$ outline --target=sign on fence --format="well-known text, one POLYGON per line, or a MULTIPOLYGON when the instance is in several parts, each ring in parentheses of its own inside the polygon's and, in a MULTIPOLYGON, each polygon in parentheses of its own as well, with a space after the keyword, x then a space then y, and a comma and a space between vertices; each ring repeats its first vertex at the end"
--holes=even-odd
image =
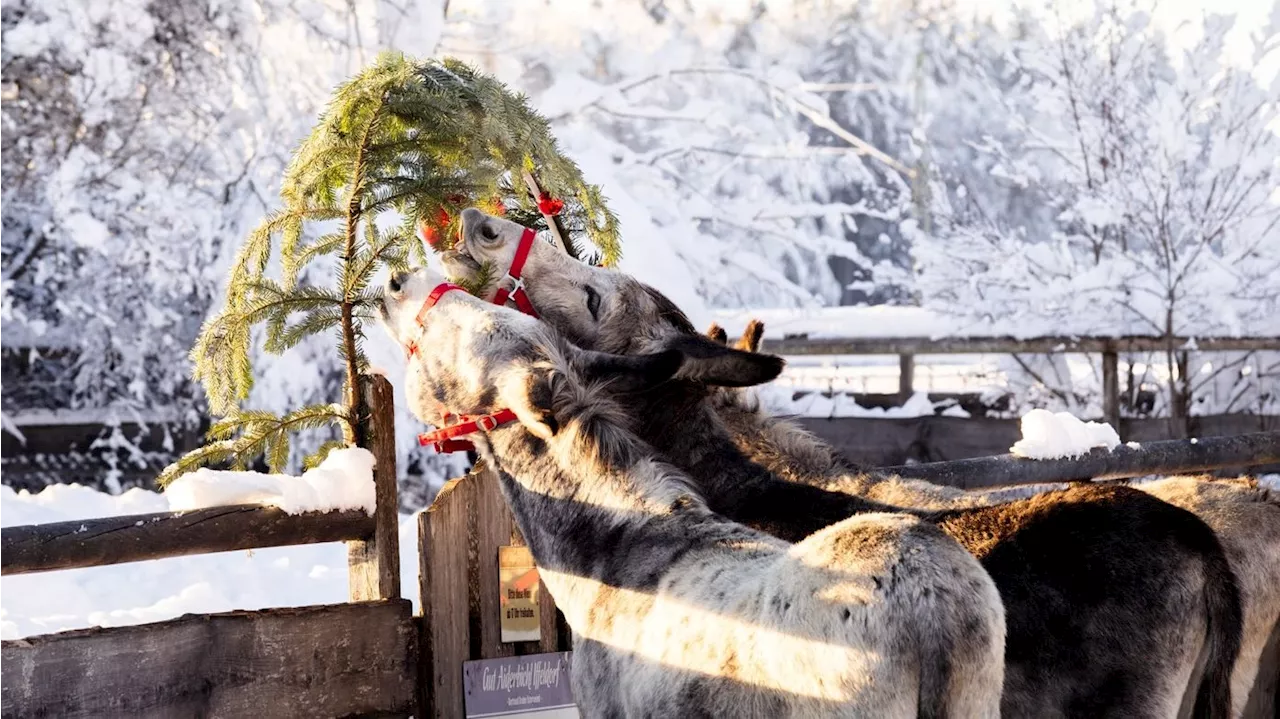
POLYGON ((499 605, 501 614, 501 642, 539 641, 541 637, 538 598, 540 583, 538 573, 529 549, 523 546, 501 546, 499 550, 499 587, 501 594, 499 605))
POLYGON ((579 714, 574 703, 569 681, 571 651, 463 662, 465 716, 469 719, 500 717, 507 719, 578 719, 579 714))

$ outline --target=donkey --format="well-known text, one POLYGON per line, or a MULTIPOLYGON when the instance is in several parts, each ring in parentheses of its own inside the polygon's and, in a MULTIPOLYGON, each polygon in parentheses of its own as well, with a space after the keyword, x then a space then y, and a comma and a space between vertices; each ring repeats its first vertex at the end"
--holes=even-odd
POLYGON ((975 559, 931 524, 904 514, 865 514, 836 523, 795 546, 712 513, 693 482, 636 436, 616 396, 651 388, 673 377, 685 359, 678 351, 623 357, 580 350, 532 318, 445 287, 441 276, 420 270, 393 276, 386 289, 382 311, 388 331, 411 352, 405 387, 414 413, 428 423, 444 412, 485 416, 507 407, 516 422, 488 427, 476 440, 477 449, 498 474, 502 492, 547 584, 574 633, 573 690, 586 716, 995 717, 999 712, 1004 626, 998 591, 975 559))
MULTIPOLYGON (((1218 540, 1208 527, 1188 512, 1126 487, 1082 486, 990 507, 956 509, 902 508, 934 522, 982 561, 1001 592, 1009 628, 1002 710, 1006 716, 1174 717, 1188 688, 1193 688, 1198 716, 1229 716, 1231 664, 1240 646, 1240 596, 1218 540), (1202 653, 1204 670, 1196 672, 1202 653)), ((796 457, 800 470, 784 473, 793 457, 780 455, 768 468, 753 461, 737 447, 711 404, 709 384, 732 385, 734 373, 751 366, 741 354, 697 333, 682 312, 662 294, 622 273, 582 265, 545 243, 527 243, 524 227, 469 209, 463 213, 463 241, 443 258, 451 274, 474 280, 484 266, 509 267, 523 244, 522 290, 535 311, 573 343, 587 349, 635 355, 674 347, 698 361, 671 381, 628 399, 641 436, 689 473, 714 511, 793 541, 866 509, 871 502, 856 491, 874 480, 845 477, 843 465, 812 464, 813 457, 796 457)))
MULTIPOLYGON (((1231 673, 1232 717, 1242 717, 1259 674, 1263 654, 1270 637, 1280 626, 1280 504, 1253 479, 1220 480, 1207 476, 1170 478, 1133 484, 1135 488, 1198 515, 1218 536, 1240 591, 1243 617, 1242 643, 1231 673)), ((841 462, 831 447, 790 420, 772 417, 762 411, 757 398, 746 392, 721 388, 712 395, 717 411, 744 451, 759 462, 783 472, 795 473, 797 482, 809 477, 836 477, 853 485, 847 489, 891 505, 947 509, 997 504, 1019 496, 1030 496, 1066 485, 1035 485, 968 492, 919 481, 872 475, 837 468, 841 462)), ((751 320, 735 348, 756 353, 763 335, 763 324, 751 320)), ((724 331, 713 326, 707 334, 720 343, 728 343, 724 331)))

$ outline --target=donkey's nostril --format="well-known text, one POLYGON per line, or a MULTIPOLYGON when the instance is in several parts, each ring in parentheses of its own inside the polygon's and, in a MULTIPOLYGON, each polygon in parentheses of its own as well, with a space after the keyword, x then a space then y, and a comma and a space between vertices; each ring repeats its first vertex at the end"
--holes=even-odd
POLYGON ((387 286, 391 292, 399 292, 404 285, 407 279, 408 273, 402 271, 393 273, 388 281, 387 286))

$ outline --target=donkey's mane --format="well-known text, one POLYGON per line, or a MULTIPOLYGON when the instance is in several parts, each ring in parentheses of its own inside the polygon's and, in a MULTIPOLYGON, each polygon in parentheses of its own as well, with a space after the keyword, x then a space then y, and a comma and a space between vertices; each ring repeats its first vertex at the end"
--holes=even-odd
POLYGON ((544 347, 547 357, 547 384, 551 412, 558 426, 555 445, 561 448, 560 459, 566 466, 587 467, 601 475, 636 469, 644 463, 646 471, 632 471, 632 476, 648 485, 641 488, 674 499, 685 494, 696 498, 701 505, 703 497, 685 474, 664 460, 655 459, 657 452, 633 430, 631 417, 615 398, 614 377, 584 381, 580 368, 572 361, 573 351, 565 340, 558 337, 544 347))

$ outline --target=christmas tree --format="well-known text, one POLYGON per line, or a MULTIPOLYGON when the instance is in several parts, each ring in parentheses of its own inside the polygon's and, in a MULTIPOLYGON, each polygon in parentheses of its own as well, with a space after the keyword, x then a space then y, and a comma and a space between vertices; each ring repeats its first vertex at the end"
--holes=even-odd
POLYGON ((181 474, 209 464, 228 464, 240 468, 264 456, 271 471, 281 471, 288 462, 292 432, 337 425, 344 438, 325 443, 306 463, 315 464, 334 446, 367 446, 360 414, 365 410, 361 376, 368 368, 362 349, 365 322, 373 318, 380 295, 369 285, 381 267, 400 269, 427 258, 418 231, 437 251, 451 247, 461 209, 473 205, 537 229, 546 229, 572 257, 611 266, 621 257, 616 219, 604 204, 598 188, 585 182, 577 165, 560 153, 546 121, 500 82, 455 60, 417 62, 388 53, 337 91, 314 129, 297 149, 282 183, 283 208, 266 218, 247 238, 232 263, 223 310, 206 322, 192 350, 193 375, 205 388, 211 413, 220 417, 208 432, 209 443, 168 466, 157 481, 163 486, 181 474), (252 345, 259 325, 265 350, 279 355, 313 335, 332 332, 345 367, 345 389, 341 402, 305 406, 283 415, 240 407, 253 387, 252 345), (335 286, 302 284, 305 267, 328 256, 337 266, 335 286), (272 258, 279 258, 279 277, 268 276, 272 258), (584 257, 586 243, 594 245, 596 255, 584 257))

